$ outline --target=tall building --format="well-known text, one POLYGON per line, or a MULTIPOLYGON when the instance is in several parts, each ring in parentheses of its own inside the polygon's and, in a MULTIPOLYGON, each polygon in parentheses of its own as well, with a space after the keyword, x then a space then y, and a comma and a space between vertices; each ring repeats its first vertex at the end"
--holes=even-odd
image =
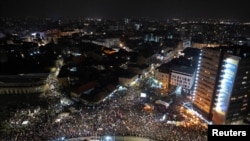
POLYGON ((200 54, 199 63, 197 70, 196 84, 195 85, 193 104, 203 116, 207 119, 211 121, 215 124, 241 124, 246 117, 248 110, 249 105, 250 89, 250 49, 249 47, 237 46, 238 47, 222 48, 204 48, 200 54))
POLYGON ((194 90, 194 98, 193 105, 199 109, 201 114, 206 118, 210 120, 212 115, 213 101, 217 87, 218 79, 218 75, 217 75, 220 70, 221 58, 221 54, 222 54, 220 50, 215 50, 207 48, 201 51, 198 64, 194 90))

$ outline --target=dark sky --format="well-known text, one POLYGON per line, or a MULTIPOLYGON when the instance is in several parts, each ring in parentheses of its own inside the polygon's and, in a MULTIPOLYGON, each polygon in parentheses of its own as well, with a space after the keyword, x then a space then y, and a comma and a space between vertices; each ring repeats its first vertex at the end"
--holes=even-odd
POLYGON ((230 18, 237 19, 249 19, 250 15, 250 6, 246 0, 0 0, 0 16, 42 16, 57 17, 72 16, 76 17, 80 16, 85 17, 123 17, 140 16, 144 16, 166 18, 222 18, 226 19, 230 18))

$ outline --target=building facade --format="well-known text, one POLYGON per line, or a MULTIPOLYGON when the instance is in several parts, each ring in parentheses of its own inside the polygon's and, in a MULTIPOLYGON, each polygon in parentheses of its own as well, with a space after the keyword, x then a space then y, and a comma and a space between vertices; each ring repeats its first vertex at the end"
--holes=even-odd
POLYGON ((24 74, 23 76, 17 75, 4 75, 0 76, 1 81, 0 82, 0 94, 30 94, 41 93, 45 92, 49 89, 49 85, 46 80, 47 80, 48 74, 34 74, 30 75, 24 74))
POLYGON ((171 73, 171 77, 170 84, 174 86, 178 86, 181 87, 184 92, 189 94, 190 93, 192 88, 193 88, 195 77, 195 69, 192 67, 182 66, 178 66, 180 67, 173 67, 171 73))
POLYGON ((220 70, 221 51, 209 49, 207 48, 202 50, 200 55, 198 64, 194 90, 193 102, 194 106, 198 108, 206 118, 210 119, 212 115, 213 101, 216 90, 217 89, 218 75, 217 75, 220 70))
POLYGON ((160 67, 155 68, 154 75, 156 80, 157 80, 163 85, 161 85, 163 90, 169 91, 168 90, 170 87, 170 79, 171 73, 170 68, 172 67, 167 64, 163 64, 159 66, 160 67))
POLYGON ((169 88, 170 82, 169 84, 170 80, 170 73, 169 72, 157 69, 156 68, 155 75, 155 79, 162 83, 162 89, 164 89, 168 90, 169 88))
POLYGON ((250 69, 250 64, 248 63, 250 58, 250 50, 243 47, 232 47, 228 48, 222 47, 224 48, 203 48, 199 58, 199 62, 197 70, 196 80, 194 89, 193 102, 194 107, 207 119, 211 121, 215 124, 238 124, 243 122, 246 117, 249 105, 250 87, 249 75, 250 69))

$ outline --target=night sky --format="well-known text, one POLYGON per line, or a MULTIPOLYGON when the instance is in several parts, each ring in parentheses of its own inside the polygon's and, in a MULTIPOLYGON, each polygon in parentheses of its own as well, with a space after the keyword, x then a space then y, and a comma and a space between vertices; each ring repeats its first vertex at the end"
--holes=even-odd
POLYGON ((66 17, 64 16, 73 17, 99 17, 101 18, 116 17, 147 16, 147 17, 162 18, 207 18, 240 19, 250 19, 250 6, 246 0, 0 0, 0 16, 35 16, 58 17, 66 17))

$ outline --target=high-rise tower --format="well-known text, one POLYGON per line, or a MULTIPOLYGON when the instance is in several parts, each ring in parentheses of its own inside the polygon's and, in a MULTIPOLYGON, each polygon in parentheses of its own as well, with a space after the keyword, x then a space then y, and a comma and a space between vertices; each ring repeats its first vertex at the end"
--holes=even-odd
POLYGON ((195 87, 194 94, 194 99, 193 104, 199 111, 203 115, 209 120, 213 121, 214 124, 241 124, 244 118, 246 117, 249 105, 250 89, 250 47, 242 47, 218 48, 207 48, 203 49, 200 58, 199 62, 195 87))
POLYGON ((200 113, 208 119, 211 119, 212 110, 213 106, 213 101, 217 87, 218 79, 218 73, 220 70, 221 59, 222 55, 222 51, 220 50, 215 50, 208 48, 204 48, 201 52, 199 59, 195 83, 194 92, 194 99, 193 103, 195 107, 197 107, 200 111, 200 113))

